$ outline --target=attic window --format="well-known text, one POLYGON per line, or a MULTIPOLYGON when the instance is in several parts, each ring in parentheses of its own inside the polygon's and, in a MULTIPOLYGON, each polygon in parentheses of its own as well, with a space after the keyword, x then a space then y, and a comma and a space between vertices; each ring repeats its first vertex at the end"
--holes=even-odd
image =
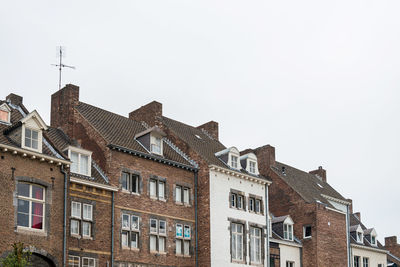
POLYGON ((238 157, 233 155, 231 155, 231 167, 237 169, 238 167, 238 157))
POLYGON ((371 236, 371 245, 377 246, 376 245, 376 236, 372 235, 371 236))
POLYGON ((7 105, 5 104, 4 104, 0 106, 0 121, 9 123, 10 121, 10 111, 11 111, 7 105))
POLYGON ((157 154, 162 155, 162 142, 161 137, 155 136, 152 135, 151 138, 151 147, 150 145, 151 152, 157 154))
POLYGON ((256 171, 256 163, 253 161, 249 161, 249 172, 251 173, 255 173, 256 171))
POLYGON ((74 173, 83 175, 87 176, 91 176, 91 152, 86 150, 80 149, 81 148, 70 147, 68 153, 69 153, 69 157, 72 163, 70 169, 71 173, 74 173))
POLYGON ((26 148, 30 148, 36 150, 38 150, 39 135, 39 131, 33 130, 34 129, 25 128, 25 143, 24 143, 26 148))
POLYGON ((293 225, 289 224, 285 224, 283 225, 284 227, 284 239, 293 241, 293 225))
POLYGON ((357 242, 359 243, 363 243, 363 233, 359 231, 357 231, 356 234, 357 242))

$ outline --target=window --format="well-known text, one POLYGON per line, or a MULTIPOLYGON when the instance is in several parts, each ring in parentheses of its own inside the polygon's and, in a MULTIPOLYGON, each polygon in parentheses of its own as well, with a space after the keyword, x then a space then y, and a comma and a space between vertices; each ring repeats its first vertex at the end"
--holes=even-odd
POLYGON ((294 267, 295 266, 294 263, 295 262, 287 261, 286 262, 286 267, 294 267))
POLYGON ((138 249, 139 247, 139 231, 140 227, 139 223, 140 219, 138 216, 122 213, 122 227, 121 246, 124 248, 131 248, 138 249))
POLYGON ((79 202, 72 201, 71 204, 71 212, 70 231, 71 235, 80 236, 84 237, 85 238, 90 238, 92 235, 93 208, 93 206, 89 204, 83 204, 79 202))
POLYGON ((293 225, 287 224, 285 224, 283 225, 284 229, 284 239, 289 240, 293 240, 293 225))
POLYGON ((23 227, 40 230, 44 230, 45 206, 45 188, 41 186, 32 184, 24 183, 18 183, 17 188, 18 207, 17 208, 17 224, 19 227, 23 227))
POLYGON ((358 231, 356 232, 357 242, 359 243, 363 243, 363 233, 358 231))
POLYGON ((150 179, 150 184, 149 182, 150 190, 149 188, 150 196, 151 198, 160 199, 165 199, 165 181, 158 179, 150 179))
POLYGON ((80 267, 80 257, 77 256, 73 256, 69 255, 68 264, 68 266, 73 267, 80 267))
POLYGON ((91 167, 91 155, 89 154, 80 153, 75 151, 70 151, 70 159, 72 162, 70 169, 71 173, 82 174, 80 175, 90 176, 91 174, 90 165, 91 167))
POLYGON ((24 145, 26 148, 30 148, 36 150, 40 149, 39 148, 39 131, 33 130, 34 129, 25 128, 25 141, 24 145))
POLYGON ((243 224, 231 223, 231 242, 232 260, 243 261, 244 257, 243 252, 243 224))
POLYGON ((250 227, 250 259, 251 263, 261 263, 261 229, 252 227, 251 229, 250 227))
POLYGON ((304 226, 303 229, 303 237, 306 238, 311 238, 312 234, 312 230, 311 226, 307 225, 309 226, 304 226))
POLYGON ((82 257, 82 267, 95 267, 95 260, 94 258, 82 257))
POLYGON ((369 258, 363 257, 363 267, 369 267, 369 258))
POLYGON ((241 194, 236 192, 231 192, 230 199, 230 206, 231 208, 235 208, 245 210, 245 205, 244 201, 245 197, 241 194))
POLYGON ((122 184, 122 189, 130 192, 139 194, 139 190, 140 182, 139 184, 140 177, 139 175, 126 172, 122 172, 121 182, 122 184))
POLYGON ((354 256, 354 267, 361 267, 360 262, 360 256, 354 256))
POLYGON ((237 169, 238 167, 238 157, 233 155, 231 155, 231 167, 237 169))
POLYGON ((371 235, 371 244, 375 246, 376 246, 376 236, 371 235))
POLYGON ((249 211, 257 213, 262 213, 262 200, 254 197, 249 197, 249 211))
POLYGON ((157 154, 161 155, 162 153, 162 141, 160 137, 151 136, 151 152, 157 154))
POLYGON ((153 252, 166 252, 166 230, 167 226, 166 225, 166 221, 162 220, 152 219, 150 219, 150 251, 153 252))
POLYGON ((256 163, 253 161, 249 161, 249 172, 254 174, 255 172, 256 174, 256 163))
POLYGON ((176 225, 176 254, 179 255, 183 255, 187 256, 190 255, 190 248, 191 232, 191 228, 189 225, 177 224, 176 225))
POLYGON ((9 123, 10 121, 10 111, 9 107, 5 104, 4 104, 0 106, 0 121, 9 123))

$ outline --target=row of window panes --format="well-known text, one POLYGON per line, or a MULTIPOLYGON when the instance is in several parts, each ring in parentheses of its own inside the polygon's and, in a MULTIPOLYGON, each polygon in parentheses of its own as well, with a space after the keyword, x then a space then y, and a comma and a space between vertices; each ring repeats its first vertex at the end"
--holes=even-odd
POLYGON ((70 170, 72 173, 76 173, 84 175, 89 175, 89 155, 86 155, 79 153, 71 151, 70 157, 72 162, 70 170))
POLYGON ((354 256, 354 267, 365 267, 369 267, 369 258, 364 257, 362 258, 363 262, 362 263, 363 265, 361 266, 361 257, 359 256, 354 256))
POLYGON ((283 225, 284 229, 284 239, 289 240, 293 240, 293 225, 289 224, 285 224, 283 225))
MULTIPOLYGON (((239 209, 245 210, 245 206, 244 202, 245 196, 235 193, 231 193, 231 207, 233 207, 239 209)), ((249 211, 251 211, 257 213, 262 213, 261 208, 262 210, 262 201, 253 197, 249 197, 249 211)))
POLYGON ((190 189, 189 188, 178 185, 177 185, 175 189, 176 202, 180 203, 189 204, 190 189))
POLYGON ((17 208, 17 225, 23 227, 35 229, 40 230, 44 229, 45 208, 45 191, 44 187, 32 184, 24 183, 18 183, 17 188, 18 207, 17 208))
POLYGON ((83 237, 91 237, 92 233, 93 208, 93 206, 92 205, 73 201, 71 203, 71 235, 80 235, 83 237), (83 206, 83 209, 80 208, 83 206))
MULTIPOLYGON (((244 226, 241 224, 235 223, 231 223, 231 241, 232 259, 238 261, 244 261, 244 248, 243 250, 244 243, 243 238, 244 232, 243 234, 244 226)), ((262 248, 261 243, 262 245, 261 238, 261 228, 250 227, 250 259, 252 263, 261 263, 262 248)))
POLYGON ((96 260, 93 258, 86 257, 82 257, 82 260, 79 256, 75 256, 69 255, 68 264, 68 266, 73 267, 95 267, 96 265, 96 260))
MULTIPOLYGON (((238 169, 238 157, 233 155, 231 155, 231 167, 237 169, 238 169)), ((255 174, 256 172, 256 163, 253 161, 249 161, 249 172, 255 174)))

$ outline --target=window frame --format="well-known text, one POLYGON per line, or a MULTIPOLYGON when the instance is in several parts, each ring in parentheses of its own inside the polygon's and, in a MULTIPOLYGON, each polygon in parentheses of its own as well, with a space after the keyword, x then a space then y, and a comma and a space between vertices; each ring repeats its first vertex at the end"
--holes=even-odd
POLYGON ((304 225, 303 228, 303 239, 307 239, 312 238, 312 226, 310 225, 304 225), (307 228, 310 228, 310 235, 306 235, 307 231, 307 228))
POLYGON ((231 189, 229 195, 229 207, 234 209, 246 211, 246 198, 244 193, 233 189, 231 189))
POLYGON ((78 256, 72 255, 68 255, 68 266, 76 267, 80 267, 80 262, 81 264, 80 257, 78 256), (71 265, 71 260, 73 261, 75 261, 74 258, 77 259, 78 259, 78 265, 75 264, 77 263, 73 262, 71 265))
POLYGON ((284 236, 283 236, 285 240, 293 241, 293 224, 283 223, 283 230, 284 236))
POLYGON ((96 260, 95 258, 87 257, 82 257, 82 267, 96 267, 96 260), (88 264, 86 264, 88 265, 84 264, 84 261, 85 259, 89 261, 90 260, 94 261, 93 262, 93 265, 90 265, 88 261, 88 264))
POLYGON ((236 155, 232 155, 231 153, 230 158, 231 167, 235 169, 238 169, 238 165, 239 157, 236 155))
POLYGON ((73 237, 87 239, 93 239, 94 209, 94 205, 92 204, 87 203, 83 202, 79 202, 75 200, 71 200, 70 213, 70 235, 73 237), (84 207, 90 207, 90 218, 86 217, 84 213, 84 207), (73 223, 71 222, 77 222, 77 225, 78 233, 72 231, 73 229, 72 227, 73 223), (79 207, 79 216, 75 213, 73 213, 74 207, 75 204, 75 207, 79 207), (88 225, 89 227, 89 232, 87 235, 84 231, 84 225, 88 225))
POLYGON ((191 232, 191 226, 183 223, 176 223, 175 228, 175 254, 178 256, 183 256, 187 257, 191 256, 190 249, 192 235, 191 232), (186 229, 189 229, 189 236, 186 236, 186 229), (178 234, 178 228, 182 229, 181 230, 181 235, 178 234), (176 245, 179 241, 180 246, 180 250, 179 250, 177 245, 176 245), (186 250, 187 245, 188 246, 188 250, 186 250))
POLYGON ((167 199, 167 192, 168 194, 167 187, 167 181, 165 178, 157 177, 151 177, 149 178, 148 189, 149 197, 152 199, 156 199, 162 201, 166 201, 167 199), (151 186, 152 188, 152 183, 155 183, 155 195, 150 194, 152 193, 151 186), (160 184, 163 184, 163 192, 162 197, 160 194, 160 184))
POLYGON ((150 137, 150 152, 157 155, 163 155, 163 139, 162 137, 157 135, 151 134, 150 137), (159 151, 154 149, 154 148, 158 147, 159 149, 159 151), (159 144, 158 142, 159 139, 159 144))
POLYGON ((262 229, 258 227, 250 226, 250 231, 249 235, 250 239, 249 245, 250 259, 250 263, 253 264, 261 264, 263 260, 263 256, 262 253, 263 249, 262 246, 262 242, 263 238, 262 229), (258 243, 258 251, 255 249, 257 249, 256 242, 258 243), (256 231, 258 231, 259 235, 255 235, 256 231), (257 252, 259 256, 258 260, 257 258, 257 252))
POLYGON ((4 103, 5 104, 0 105, 0 111, 2 111, 6 113, 7 115, 7 120, 5 121, 0 119, 0 122, 3 123, 10 124, 11 114, 11 110, 8 106, 8 105, 4 103))
POLYGON ((368 267, 371 265, 369 264, 370 262, 368 257, 363 257, 362 263, 363 265, 363 267, 368 267))
POLYGON ((141 219, 139 215, 122 212, 121 215, 121 248, 126 249, 135 250, 139 250, 140 248, 140 239, 141 241, 140 233, 140 229, 141 219), (136 229, 133 225, 133 218, 137 218, 137 226, 136 229), (128 217, 128 226, 124 226, 124 217, 128 217), (126 235, 127 245, 123 244, 123 236, 126 235), (133 236, 137 237, 136 238, 136 246, 133 245, 133 236))
POLYGON ((154 253, 165 254, 167 253, 167 231, 168 227, 166 219, 162 219, 150 218, 149 222, 149 247, 150 253, 154 253), (165 225, 165 232, 163 233, 160 232, 160 227, 161 223, 159 222, 163 222, 165 225), (152 238, 152 237, 155 238, 155 246, 156 250, 152 250, 152 244, 151 246, 152 238), (156 231, 152 231, 152 221, 156 221, 156 231), (160 250, 161 245, 160 244, 162 243, 163 250, 160 250))
POLYGON ((140 174, 133 172, 126 171, 122 171, 121 174, 121 188, 122 192, 124 192, 139 195, 141 194, 141 188, 140 190, 141 184, 141 178, 140 174), (127 188, 124 188, 124 182, 123 184, 124 175, 126 175, 127 181, 127 188), (133 187, 134 183, 136 187, 136 191, 133 191, 133 187), (134 182, 135 179, 135 184, 134 182))
POLYGON ((295 262, 291 261, 286 261, 286 267, 295 267, 295 262))
POLYGON ((16 221, 17 229, 27 229, 31 231, 45 232, 46 228, 46 187, 38 184, 21 181, 17 183, 17 192, 16 196, 17 200, 17 219, 16 221), (28 226, 18 225, 18 215, 19 213, 27 215, 26 214, 26 213, 18 211, 19 204, 19 200, 28 202, 29 207, 28 214, 28 226), (41 214, 42 222, 42 228, 40 229, 31 227, 33 226, 32 218, 33 216, 33 203, 43 204, 42 205, 42 216, 41 214), (25 184, 29 186, 29 196, 24 196, 19 194, 18 189, 18 185, 20 185, 21 184, 25 184), (33 186, 38 187, 42 189, 42 199, 40 199, 32 197, 33 193, 33 186))
POLYGON ((90 151, 75 147, 69 146, 68 151, 68 156, 71 161, 72 161, 72 153, 74 153, 78 154, 78 163, 76 163, 77 165, 77 171, 72 171, 72 165, 75 163, 73 162, 70 167, 70 172, 73 173, 89 177, 91 177, 91 173, 92 157, 92 152, 90 151), (81 156, 87 156, 88 158, 88 168, 87 173, 85 173, 81 172, 81 156))
POLYGON ((244 240, 245 238, 245 233, 244 231, 245 225, 241 223, 235 222, 231 222, 230 227, 231 225, 231 261, 234 262, 244 262, 246 257, 245 252, 245 245, 246 245, 244 240), (239 225, 241 227, 241 231, 240 232, 237 230, 239 225), (238 246, 240 243, 241 249, 242 250, 238 251, 238 246), (238 237, 241 237, 241 243, 238 239, 238 237), (240 258, 238 254, 239 251, 240 253, 240 258))

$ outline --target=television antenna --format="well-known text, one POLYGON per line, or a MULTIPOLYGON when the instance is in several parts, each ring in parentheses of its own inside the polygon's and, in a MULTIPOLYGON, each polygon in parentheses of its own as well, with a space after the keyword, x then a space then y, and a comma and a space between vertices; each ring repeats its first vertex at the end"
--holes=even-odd
POLYGON ((57 46, 57 57, 59 57, 59 64, 50 64, 53 66, 59 67, 59 91, 61 88, 61 82, 62 72, 62 68, 68 68, 75 69, 75 67, 73 66, 66 65, 62 63, 62 58, 65 57, 65 47, 61 46, 57 46))

